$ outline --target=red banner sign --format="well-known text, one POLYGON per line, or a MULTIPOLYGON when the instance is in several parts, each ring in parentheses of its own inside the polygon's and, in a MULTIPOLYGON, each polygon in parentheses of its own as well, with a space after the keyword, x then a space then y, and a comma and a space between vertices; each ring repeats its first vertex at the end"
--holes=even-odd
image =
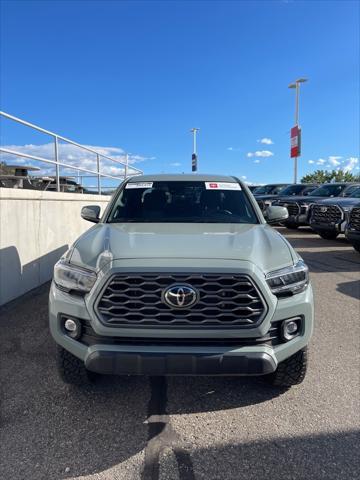
POLYGON ((294 126, 291 130, 291 158, 295 157, 299 157, 301 154, 301 130, 298 126, 294 126))

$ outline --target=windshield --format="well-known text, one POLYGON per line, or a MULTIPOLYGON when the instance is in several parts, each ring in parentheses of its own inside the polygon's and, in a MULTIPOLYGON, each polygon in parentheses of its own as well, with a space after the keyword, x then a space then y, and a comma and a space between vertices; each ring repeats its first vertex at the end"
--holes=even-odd
POLYGON ((344 197, 359 198, 360 198, 360 185, 356 185, 354 186, 348 187, 345 191, 344 189, 343 195, 344 197))
POLYGON ((285 196, 292 195, 297 195, 301 193, 302 191, 306 189, 306 186, 304 185, 289 185, 288 187, 284 188, 281 192, 282 195, 287 195, 285 196))
POLYGON ((286 186, 287 185, 265 185, 256 188, 253 193, 257 195, 262 194, 260 195, 269 194, 277 194, 281 192, 286 186))
POLYGON ((312 191, 311 195, 315 196, 326 197, 335 196, 339 196, 341 193, 346 187, 346 185, 332 184, 328 184, 320 187, 312 191))
POLYGON ((313 191, 319 187, 316 186, 306 187, 302 192, 302 196, 303 194, 304 196, 312 194, 313 191))
POLYGON ((197 223, 247 223, 252 224, 259 223, 253 208, 246 195, 242 190, 240 184, 232 182, 170 181, 157 181, 153 182, 130 182, 120 191, 108 217, 108 222, 149 222, 166 223, 170 222, 197 223))

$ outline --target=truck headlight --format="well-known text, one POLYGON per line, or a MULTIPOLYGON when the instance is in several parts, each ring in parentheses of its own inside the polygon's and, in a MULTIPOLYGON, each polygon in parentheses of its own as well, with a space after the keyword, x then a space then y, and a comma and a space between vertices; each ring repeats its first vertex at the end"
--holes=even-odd
POLYGON ((59 259, 61 260, 57 263, 54 268, 54 281, 57 286, 61 289, 68 292, 73 290, 74 291, 85 293, 90 291, 95 283, 97 278, 97 276, 95 272, 65 263, 63 259, 59 259))
POLYGON ((273 294, 279 296, 299 293, 305 290, 309 282, 309 277, 308 268, 303 260, 299 260, 297 264, 291 267, 288 267, 271 272, 266 275, 266 280, 273 294))

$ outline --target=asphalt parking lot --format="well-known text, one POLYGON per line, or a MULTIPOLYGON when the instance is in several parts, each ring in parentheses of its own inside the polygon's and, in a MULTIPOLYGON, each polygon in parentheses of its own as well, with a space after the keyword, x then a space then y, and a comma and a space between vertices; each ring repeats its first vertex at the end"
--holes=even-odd
POLYGON ((310 368, 304 383, 287 391, 280 391, 269 387, 260 379, 191 377, 155 378, 130 377, 124 378, 106 377, 89 389, 78 389, 66 386, 58 378, 55 370, 54 347, 47 328, 47 285, 3 308, 0 313, 1 343, 0 353, 1 385, 0 477, 7 480, 58 479, 130 479, 152 480, 289 479, 357 479, 360 469, 359 455, 360 395, 359 375, 360 369, 360 257, 342 237, 335 241, 323 240, 308 229, 293 231, 280 229, 309 265, 316 298, 316 326, 311 345, 310 368))

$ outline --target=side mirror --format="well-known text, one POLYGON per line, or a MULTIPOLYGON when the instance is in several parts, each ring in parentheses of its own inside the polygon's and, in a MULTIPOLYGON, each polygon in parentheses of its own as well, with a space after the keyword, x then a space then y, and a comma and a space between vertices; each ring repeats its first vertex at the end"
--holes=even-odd
POLYGON ((81 217, 85 220, 95 223, 98 223, 100 219, 100 207, 96 205, 89 205, 91 206, 86 206, 81 209, 81 217))
POLYGON ((281 222, 287 219, 289 215, 286 207, 276 206, 269 206, 265 209, 264 213, 264 217, 268 224, 272 224, 281 222))

